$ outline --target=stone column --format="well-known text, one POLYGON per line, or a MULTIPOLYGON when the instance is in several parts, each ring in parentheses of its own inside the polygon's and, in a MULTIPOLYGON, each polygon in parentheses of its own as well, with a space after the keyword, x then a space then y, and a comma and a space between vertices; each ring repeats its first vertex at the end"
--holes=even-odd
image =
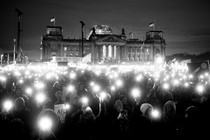
POLYGON ((103 59, 106 58, 106 47, 107 46, 103 45, 103 59))
POLYGON ((112 58, 114 61, 114 46, 110 47, 112 48, 112 58))
POLYGON ((106 48, 106 59, 109 55, 109 45, 107 45, 106 48))
POLYGON ((114 60, 116 60, 116 50, 117 46, 115 44, 114 49, 114 60))

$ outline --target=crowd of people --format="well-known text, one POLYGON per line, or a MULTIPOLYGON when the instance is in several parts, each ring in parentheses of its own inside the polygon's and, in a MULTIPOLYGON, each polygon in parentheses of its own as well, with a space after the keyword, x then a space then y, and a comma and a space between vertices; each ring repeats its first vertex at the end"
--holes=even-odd
POLYGON ((27 73, 23 71, 25 74, 19 75, 10 71, 1 71, 1 75, 6 76, 6 81, 1 76, 0 92, 0 97, 1 109, 0 118, 1 138, 6 139, 35 140, 53 140, 76 139, 86 139, 90 140, 103 139, 118 139, 163 138, 173 138, 204 137, 208 136, 209 117, 209 91, 208 86, 202 94, 197 94, 195 88, 196 83, 193 83, 187 88, 180 84, 170 88, 163 88, 159 81, 146 75, 137 82, 136 77, 132 71, 122 74, 116 75, 116 70, 114 75, 110 78, 104 73, 97 74, 93 71, 77 70, 72 68, 66 70, 68 74, 61 74, 50 78, 46 75, 51 72, 44 73, 41 77, 36 75, 32 77, 26 77, 27 73), (39 98, 38 93, 44 93, 45 96, 39 98), (58 106, 62 110, 55 111, 58 106), (51 118, 50 123, 45 117, 51 118), (4 106, 10 105, 9 110, 4 106), (5 103, 9 99, 11 104, 5 103), (38 81, 43 83, 38 85, 38 81), (27 90, 28 86, 32 89, 27 90))

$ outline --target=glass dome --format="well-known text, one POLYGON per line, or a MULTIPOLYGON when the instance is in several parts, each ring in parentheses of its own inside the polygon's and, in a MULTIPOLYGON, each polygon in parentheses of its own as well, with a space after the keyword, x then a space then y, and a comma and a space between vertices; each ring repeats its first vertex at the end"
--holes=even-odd
POLYGON ((98 35, 105 35, 103 34, 108 35, 113 34, 113 32, 111 28, 109 26, 105 25, 95 25, 94 24, 93 28, 92 28, 91 29, 89 34, 87 38, 88 40, 89 38, 92 34, 93 33, 93 29, 94 27, 95 31, 95 34, 98 35))
POLYGON ((95 29, 95 33, 98 34, 113 34, 113 32, 111 28, 109 26, 105 25, 94 25, 93 28, 95 29))

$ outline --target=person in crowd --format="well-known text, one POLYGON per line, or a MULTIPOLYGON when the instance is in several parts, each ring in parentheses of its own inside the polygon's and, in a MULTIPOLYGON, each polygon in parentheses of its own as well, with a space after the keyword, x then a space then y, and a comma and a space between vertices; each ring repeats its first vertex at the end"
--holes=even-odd
POLYGON ((204 137, 205 134, 203 130, 204 130, 202 120, 203 119, 199 117, 200 113, 197 107, 192 105, 192 106, 187 107, 186 112, 185 110, 185 114, 184 118, 185 116, 184 127, 184 131, 183 136, 187 138, 188 137, 204 137))
POLYGON ((60 126, 62 124, 60 124, 58 115, 53 111, 55 110, 49 109, 43 109, 38 115, 36 122, 36 126, 34 130, 32 137, 31 135, 32 139, 33 140, 58 140, 59 134, 60 130, 59 132, 60 126), (45 123, 40 125, 40 122, 39 121, 44 117, 48 117, 50 119, 51 123, 51 124, 44 122, 45 123), (44 130, 40 127, 46 127, 44 128, 48 127, 45 125, 51 125, 51 129, 50 127, 49 130, 44 130))
POLYGON ((49 91, 49 97, 52 101, 52 104, 56 104, 55 103, 57 99, 55 95, 56 92, 59 91, 63 91, 62 86, 57 80, 56 83, 55 81, 52 87, 51 91, 49 91))
POLYGON ((61 91, 57 91, 55 94, 57 101, 56 99, 55 105, 60 104, 64 104, 63 97, 62 93, 63 94, 61 91))
POLYGON ((169 135, 177 138, 178 137, 177 133, 178 135, 177 129, 178 129, 180 125, 180 121, 177 114, 175 113, 177 112, 176 109, 176 105, 174 101, 170 100, 166 102, 163 107, 162 122, 162 124, 163 132, 168 134, 167 136, 169 135))
POLYGON ((144 137, 151 138, 151 133, 153 132, 152 129, 152 122, 150 118, 150 112, 152 111, 153 107, 150 103, 142 103, 139 108, 139 112, 136 117, 135 122, 132 123, 132 138, 134 138, 140 135, 142 136, 140 137, 144 137))
POLYGON ((10 125, 10 131, 9 129, 10 134, 8 135, 7 139, 12 140, 16 139, 19 140, 29 140, 30 138, 30 136, 27 130, 24 125, 25 125, 23 121, 19 118, 15 118, 11 120, 10 125))
POLYGON ((22 120, 20 121, 23 121, 25 128, 25 129, 27 133, 31 133, 32 131, 32 126, 31 122, 32 120, 31 116, 32 118, 31 110, 27 108, 25 104, 25 100, 21 97, 19 97, 15 99, 14 107, 15 107, 13 112, 14 118, 18 118, 22 120))

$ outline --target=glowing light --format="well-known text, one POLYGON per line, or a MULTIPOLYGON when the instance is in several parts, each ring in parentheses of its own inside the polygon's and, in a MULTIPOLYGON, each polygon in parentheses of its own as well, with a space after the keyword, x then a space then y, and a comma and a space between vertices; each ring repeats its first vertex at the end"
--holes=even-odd
POLYGON ((206 73, 204 74, 206 77, 210 75, 209 74, 208 72, 204 72, 206 73))
POLYGON ((84 97, 81 98, 81 102, 85 105, 87 105, 89 101, 89 99, 88 98, 84 96, 84 97))
POLYGON ((28 87, 28 89, 27 87, 25 91, 26 93, 26 94, 31 96, 33 92, 32 88, 28 87))
POLYGON ((42 93, 38 93, 35 98, 38 103, 43 103, 46 99, 46 95, 42 93))
POLYGON ((76 73, 75 72, 71 72, 70 75, 70 79, 75 79, 76 77, 76 73))
POLYGON ((105 92, 101 92, 100 94, 100 98, 102 101, 106 98, 107 94, 105 92))
POLYGON ((193 79, 194 77, 191 73, 189 76, 189 79, 193 79))
POLYGON ((163 85, 163 89, 168 90, 170 87, 171 86, 167 83, 164 83, 163 85))
POLYGON ((115 91, 116 89, 116 87, 115 86, 111 86, 111 91, 115 91))
POLYGON ((72 85, 69 85, 67 89, 69 92, 73 92, 75 89, 76 88, 72 85))
POLYGON ((154 109, 151 111, 151 117, 154 119, 159 119, 161 116, 161 114, 159 110, 157 109, 152 108, 154 109))
POLYGON ((6 77, 1 75, 0 77, 0 81, 4 82, 8 79, 6 77))
POLYGON ((45 116, 41 118, 40 119, 38 123, 38 127, 39 125, 40 130, 45 131, 50 131, 52 127, 53 124, 51 118, 50 118, 46 116, 45 116))
POLYGON ((90 83, 90 86, 94 86, 95 84, 92 80, 90 83))
POLYGON ((26 70, 25 73, 25 75, 30 75, 30 71, 28 70, 26 70))
POLYGON ((133 88, 131 92, 131 95, 135 98, 140 97, 140 90, 137 88, 133 88))
POLYGON ((163 64, 164 62, 164 58, 162 56, 158 56, 157 58, 156 56, 155 63, 156 64, 163 64))
POLYGON ((3 103, 3 107, 7 112, 11 110, 13 107, 13 102, 10 100, 5 100, 3 103))
POLYGON ((53 74, 51 73, 47 73, 46 76, 47 81, 48 80, 52 78, 53 76, 53 74))
POLYGON ((94 85, 93 88, 94 93, 95 92, 99 92, 100 90, 100 86, 98 85, 94 85))
POLYGON ((173 85, 176 86, 178 86, 180 82, 178 79, 174 79, 173 81, 173 85))
POLYGON ((196 86, 196 91, 199 93, 203 93, 205 89, 203 85, 199 84, 196 86))
POLYGON ((184 85, 185 87, 189 87, 189 83, 187 82, 185 82, 184 85))
POLYGON ((14 74, 16 76, 20 76, 22 74, 18 71, 15 71, 14 74))
POLYGON ((136 81, 139 82, 143 79, 142 75, 138 75, 136 78, 136 81))
POLYGON ((204 78, 204 75, 200 75, 199 78, 202 79, 204 78))
POLYGON ((71 104, 65 104, 65 109, 68 110, 69 110, 71 106, 69 105, 71 104))
POLYGON ((23 84, 24 80, 23 82, 23 79, 21 79, 17 82, 20 84, 23 84))
POLYGON ((43 89, 45 87, 44 83, 40 82, 37 81, 34 86, 35 86, 36 89, 43 89))
POLYGON ((116 84, 119 88, 120 87, 123 85, 123 81, 120 79, 119 78, 116 82, 116 84))

